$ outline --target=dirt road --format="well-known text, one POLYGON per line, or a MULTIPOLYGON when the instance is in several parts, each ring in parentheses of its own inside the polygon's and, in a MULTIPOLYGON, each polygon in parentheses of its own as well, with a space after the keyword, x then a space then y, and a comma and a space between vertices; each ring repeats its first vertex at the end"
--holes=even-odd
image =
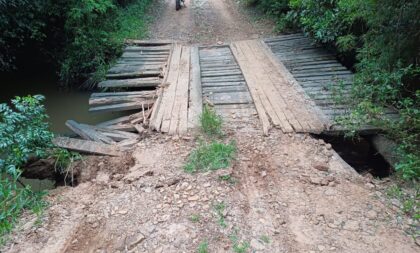
POLYGON ((178 11, 175 11, 175 0, 160 0, 160 7, 154 11, 155 22, 152 28, 151 37, 157 39, 170 39, 190 43, 205 43, 214 44, 218 42, 225 42, 263 37, 271 33, 273 25, 260 19, 260 22, 252 22, 238 10, 238 6, 234 1, 226 0, 185 0, 185 7, 178 11))
MULTIPOLYGON (((50 204, 40 222, 32 214, 26 214, 1 252, 196 252, 200 245, 208 244, 209 252, 416 252, 420 249, 404 231, 407 227, 395 218, 396 208, 387 205, 381 190, 383 182, 360 176, 336 154, 329 144, 305 134, 284 134, 274 129, 269 137, 263 137, 257 116, 245 122, 230 121, 224 125, 227 140, 236 140, 238 150, 237 158, 231 168, 208 173, 188 174, 183 171, 186 158, 198 141, 197 136, 175 137, 152 133, 137 145, 133 153, 121 158, 90 157, 77 166, 82 172, 78 187, 61 187, 51 191, 47 198, 50 204), (220 176, 231 179, 226 181, 220 180, 220 176)), ((269 27, 263 29, 249 22, 230 0, 207 0, 187 1, 187 8, 176 13, 172 1, 162 2, 161 16, 156 19, 152 32, 154 38, 170 38, 192 43, 198 42, 211 43, 257 37, 267 33, 269 27)))

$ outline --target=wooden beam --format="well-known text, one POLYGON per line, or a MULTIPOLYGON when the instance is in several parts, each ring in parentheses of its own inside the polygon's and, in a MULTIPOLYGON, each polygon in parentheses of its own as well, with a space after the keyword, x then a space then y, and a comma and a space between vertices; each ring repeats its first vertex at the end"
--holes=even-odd
POLYGON ((112 139, 105 135, 96 131, 91 127, 87 125, 81 124, 78 123, 72 120, 69 120, 64 124, 75 133, 84 139, 108 144, 112 144, 116 143, 112 139))
POLYGON ((195 128, 199 126, 199 119, 202 112, 203 103, 202 98, 201 74, 199 59, 199 52, 198 47, 195 46, 191 48, 191 67, 190 80, 191 78, 190 87, 190 97, 189 101, 188 122, 188 128, 195 128))
POLYGON ((154 105, 155 100, 153 98, 152 100, 148 100, 141 102, 135 102, 123 103, 108 105, 94 107, 89 109, 89 112, 107 112, 124 111, 135 110, 145 108, 149 108, 154 105))
POLYGON ((113 80, 109 80, 100 82, 98 85, 99 88, 120 88, 125 87, 129 88, 138 87, 155 87, 161 84, 161 79, 156 77, 152 77, 148 78, 139 78, 133 79, 113 80))
POLYGON ((79 152, 93 154, 103 155, 116 156, 120 156, 123 154, 119 152, 118 148, 113 145, 110 145, 96 142, 87 140, 82 140, 73 138, 61 137, 55 137, 53 140, 53 144, 59 147, 79 152))

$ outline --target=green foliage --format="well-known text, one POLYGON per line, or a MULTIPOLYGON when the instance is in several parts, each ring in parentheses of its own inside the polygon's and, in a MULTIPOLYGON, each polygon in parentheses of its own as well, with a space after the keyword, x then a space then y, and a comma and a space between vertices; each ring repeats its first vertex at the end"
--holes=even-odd
POLYGON ((270 238, 266 235, 262 235, 260 238, 260 240, 266 244, 269 244, 270 242, 270 238))
MULTIPOLYGON (((397 204, 398 203, 402 203, 399 207, 402 214, 411 217, 417 224, 420 220, 420 188, 418 184, 415 184, 414 187, 409 187, 408 190, 404 189, 399 186, 395 185, 390 186, 387 190, 386 195, 392 203, 392 199, 398 200, 397 204)), ((412 232, 418 232, 414 227, 412 232)))
POLYGON ((208 143, 201 142, 197 148, 189 155, 187 164, 184 166, 184 170, 189 173, 194 173, 200 171, 216 170, 229 167, 231 163, 235 156, 236 150, 236 146, 234 142, 227 144, 222 143, 215 141, 208 143))
POLYGON ((22 187, 18 186, 18 182, 15 178, 4 176, 0 179, 0 245, 4 243, 6 239, 6 236, 13 228, 23 210, 30 210, 39 216, 41 215, 43 210, 46 205, 46 202, 42 200, 42 196, 46 193, 33 193, 29 187, 22 187))
POLYGON ((122 52, 123 43, 125 38, 136 38, 143 37, 146 31, 144 15, 151 0, 36 0, 30 1, 22 0, 0 2, 0 29, 3 35, 0 39, 0 70, 9 70, 14 67, 15 59, 24 45, 29 45, 44 53, 45 57, 57 65, 62 82, 69 85, 81 81, 88 80, 86 84, 92 86, 103 77, 109 64, 122 52))
POLYGON ((48 129, 47 117, 42 102, 44 98, 39 96, 16 97, 12 102, 13 108, 6 104, 0 104, 0 231, 1 241, 3 241, 5 236, 12 228, 17 219, 24 209, 30 209, 34 212, 39 214, 45 204, 41 199, 43 193, 33 193, 29 187, 18 187, 21 172, 19 168, 25 164, 30 157, 46 157, 48 154, 48 149, 52 147, 51 142, 53 135, 48 129))
POLYGON ((249 242, 245 241, 240 241, 236 234, 234 234, 230 236, 230 238, 233 244, 233 251, 236 253, 244 253, 249 251, 247 250, 251 247, 250 246, 249 242))
POLYGON ((204 133, 205 133, 209 136, 221 136, 222 134, 221 125, 222 127, 222 118, 218 115, 217 115, 213 109, 206 105, 205 104, 202 114, 200 115, 200 119, 201 127, 204 133))
POLYGON ((46 149, 51 147, 51 142, 53 135, 49 130, 49 126, 46 120, 48 117, 45 113, 45 109, 42 103, 44 96, 36 95, 38 96, 17 97, 11 101, 15 109, 6 104, 0 104, 0 173, 7 173, 15 178, 19 176, 19 167, 28 161, 30 156, 43 157, 47 155, 46 149))
POLYGON ((216 213, 218 220, 219 225, 223 228, 226 228, 227 226, 226 221, 225 223, 224 213, 226 206, 224 202, 219 202, 214 205, 214 209, 216 213))
POLYGON ((198 247, 197 252, 200 253, 206 253, 210 252, 208 250, 208 242, 206 241, 202 242, 201 242, 198 247))
POLYGON ((127 7, 121 7, 112 0, 79 1, 75 0, 66 14, 67 18, 65 25, 65 29, 71 40, 68 40, 65 52, 65 56, 61 64, 60 76, 63 82, 69 84, 81 78, 85 80, 90 77, 88 85, 95 84, 103 78, 109 63, 113 61, 122 51, 124 39, 143 37, 146 32, 144 14, 150 1, 148 0, 141 0, 135 1, 127 7), (86 76, 80 76, 82 74, 86 76), (97 73, 93 75, 89 74, 97 73))
POLYGON ((195 223, 199 222, 201 218, 200 215, 196 214, 192 214, 190 217, 190 221, 194 223, 195 223))

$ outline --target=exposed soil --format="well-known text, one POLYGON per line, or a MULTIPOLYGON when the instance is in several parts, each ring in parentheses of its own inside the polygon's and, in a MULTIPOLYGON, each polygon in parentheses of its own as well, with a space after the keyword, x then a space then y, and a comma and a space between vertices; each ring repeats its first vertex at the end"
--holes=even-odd
MULTIPOLYGON (((196 252, 200 242, 208 241, 209 252, 234 252, 235 242, 249 244, 249 252, 418 252, 419 248, 411 237, 404 233, 407 225, 396 219, 396 207, 387 205, 381 191, 384 183, 358 174, 338 156, 329 144, 305 134, 283 134, 278 130, 273 130, 268 138, 263 136, 257 117, 244 122, 237 122, 226 119, 229 123, 224 126, 227 140, 235 140, 238 147, 237 159, 231 168, 208 173, 187 174, 182 170, 189 153, 199 141, 196 137, 172 137, 155 133, 140 142, 130 154, 122 158, 89 157, 82 168, 80 183, 77 187, 61 187, 51 191, 46 198, 50 203, 39 223, 34 215, 26 213, 2 252, 196 252), (217 213, 214 206, 224 203, 225 208, 217 213), (231 177, 230 181, 220 180, 220 176, 231 177)), ((187 42, 215 42, 250 38, 262 35, 257 25, 249 22, 231 1, 218 0, 193 2, 186 0, 187 7, 176 13, 173 1, 167 2, 152 31, 156 38, 172 38, 187 42), (201 4, 208 7, 200 9, 201 4)))

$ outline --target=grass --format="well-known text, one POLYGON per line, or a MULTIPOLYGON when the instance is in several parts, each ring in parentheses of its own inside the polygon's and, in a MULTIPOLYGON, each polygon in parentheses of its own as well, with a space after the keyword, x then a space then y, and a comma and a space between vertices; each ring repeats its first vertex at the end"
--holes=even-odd
POLYGON ((260 238, 260 240, 266 244, 269 244, 270 242, 270 238, 266 235, 262 235, 260 238))
POLYGON ((200 215, 196 214, 192 214, 189 219, 190 219, 191 222, 195 223, 199 222, 201 218, 200 215))
POLYGON ((216 114, 214 110, 207 105, 205 105, 202 113, 200 116, 200 123, 202 131, 209 136, 212 137, 222 136, 223 134, 221 129, 222 123, 222 119, 220 116, 216 114))
POLYGON ((235 253, 243 253, 247 252, 250 247, 250 246, 249 242, 245 241, 240 241, 236 234, 234 234, 230 236, 230 238, 233 244, 233 246, 232 248, 235 253))
POLYGON ((0 245, 4 244, 7 240, 7 236, 13 228, 23 211, 24 209, 29 210, 40 218, 47 204, 42 198, 46 193, 42 192, 36 193, 31 190, 30 187, 17 187, 18 183, 11 178, 2 176, 0 180, 0 190, 1 194, 0 201, 0 245))
POLYGON ((229 175, 221 175, 223 176, 219 176, 219 180, 227 182, 231 184, 235 184, 237 181, 233 176, 229 175))
POLYGON ((401 203, 401 207, 400 207, 403 214, 409 217, 411 217, 417 224, 420 220, 420 186, 417 186, 410 192, 403 190, 400 186, 396 185, 393 185, 387 189, 386 194, 390 199, 396 199, 401 203))
POLYGON ((225 223, 224 215, 223 213, 226 207, 225 203, 223 202, 219 202, 214 205, 214 209, 218 218, 218 222, 221 227, 226 228, 227 226, 226 221, 225 223))
POLYGON ((206 241, 204 241, 200 243, 197 250, 198 253, 206 253, 210 252, 208 250, 208 242, 206 241))
POLYGON ((197 148, 189 155, 187 163, 184 167, 184 171, 190 173, 194 173, 199 171, 203 171, 216 170, 229 167, 236 154, 236 145, 233 141, 228 144, 221 143, 221 142, 214 141, 208 144, 208 143, 201 142, 197 148))

